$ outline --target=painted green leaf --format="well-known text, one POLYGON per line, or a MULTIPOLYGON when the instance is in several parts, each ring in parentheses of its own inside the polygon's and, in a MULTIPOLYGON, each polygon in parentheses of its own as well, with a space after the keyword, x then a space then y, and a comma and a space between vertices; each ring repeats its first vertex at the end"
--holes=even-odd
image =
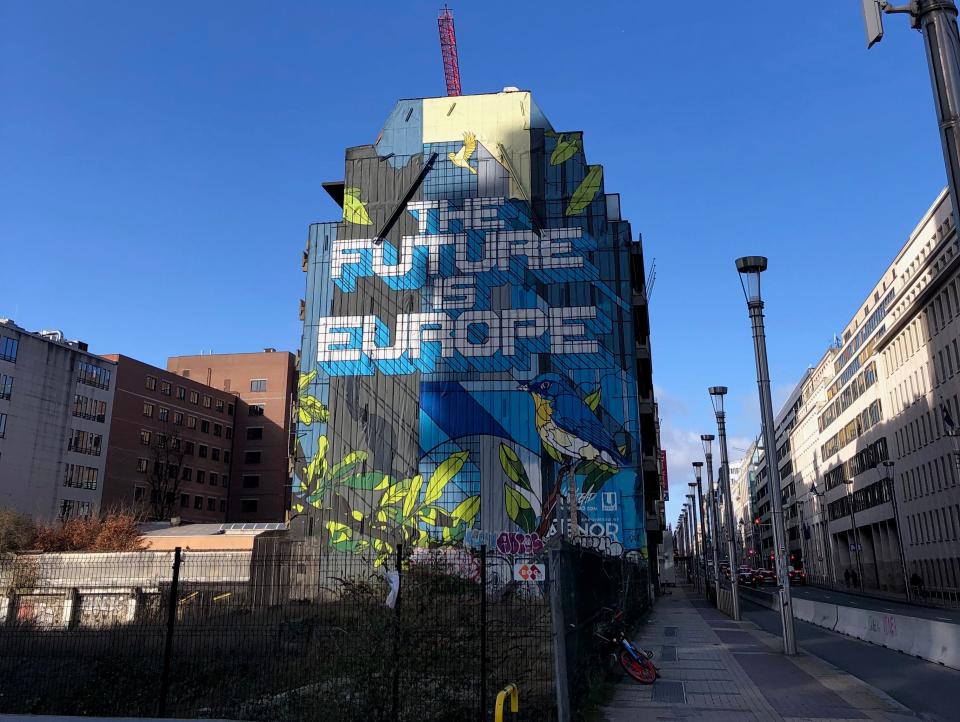
POLYGON ((424 504, 431 504, 440 498, 445 487, 456 475, 464 465, 469 456, 468 451, 457 452, 452 454, 437 467, 432 475, 424 497, 424 504))
POLYGON ((528 499, 522 493, 505 483, 505 494, 506 508, 509 518, 513 521, 524 531, 529 533, 537 529, 537 518, 528 499))
POLYGON ((346 541, 352 538, 352 530, 348 525, 335 521, 328 521, 325 526, 329 534, 331 543, 346 541))
POLYGON ((587 471, 582 487, 583 493, 588 493, 597 491, 614 475, 615 471, 612 467, 606 465, 593 462, 587 471))
POLYGON ((366 550, 369 546, 369 542, 365 540, 356 540, 332 541, 331 539, 330 546, 340 552, 347 553, 358 554, 366 550))
POLYGON ((457 523, 464 522, 468 527, 472 525, 480 511, 481 501, 480 495, 474 495, 468 497, 455 507, 451 513, 452 520, 457 523))
POLYGON ((584 400, 584 402, 590 410, 596 412, 600 404, 601 398, 601 388, 599 385, 596 390, 587 396, 584 400))
POLYGON ((304 424, 308 425, 314 421, 324 423, 328 421, 329 415, 327 407, 318 399, 312 395, 304 394, 299 397, 299 413, 300 419, 304 424))
POLYGON ((365 461, 368 456, 366 452, 360 451, 353 451, 345 457, 333 467, 330 473, 330 478, 331 482, 338 482, 341 477, 350 473, 358 465, 365 461))
POLYGON ((579 133, 573 134, 561 134, 558 139, 557 145, 551 155, 550 162, 553 165, 559 165, 574 156, 581 146, 581 137, 579 133))
POLYGON ((445 527, 442 532, 444 542, 452 543, 462 541, 464 537, 465 530, 463 525, 458 525, 454 527, 445 527))
POLYGON ((501 442, 499 448, 499 456, 502 468, 507 476, 515 483, 527 489, 532 489, 525 469, 514 450, 506 444, 501 442))
POLYGON ((565 212, 566 216, 576 215, 582 212, 592 201, 601 187, 603 170, 601 165, 589 166, 589 171, 572 196, 565 212))
POLYGON ((563 458, 561 454, 557 450, 551 446, 543 443, 543 447, 547 452, 550 457, 556 461, 562 462, 563 458))
POLYGON ((343 220, 347 222, 362 225, 371 225, 372 223, 366 208, 360 198, 360 189, 355 187, 351 187, 344 190, 343 220))
POLYGON ((388 480, 389 476, 382 472, 367 472, 354 474, 342 477, 338 483, 349 488, 368 491, 383 487, 384 482, 388 480))
POLYGON ((413 477, 411 484, 404 500, 402 510, 402 516, 405 518, 410 516, 414 509, 424 483, 423 475, 418 474, 413 477))
POLYGON ((437 521, 437 509, 434 507, 430 507, 425 511, 420 511, 419 516, 419 520, 431 525, 436 525, 437 521))
POLYGON ((326 475, 327 468, 326 455, 328 444, 327 438, 324 434, 318 438, 317 445, 317 451, 306 470, 306 477, 309 484, 318 484, 321 479, 326 475))
POLYGON ((408 478, 389 486, 381 497, 379 503, 381 508, 397 504, 403 500, 409 490, 412 480, 408 478))
POLYGON ((298 383, 298 392, 301 393, 306 389, 316 376, 317 372, 316 370, 313 370, 308 373, 300 375, 298 383))

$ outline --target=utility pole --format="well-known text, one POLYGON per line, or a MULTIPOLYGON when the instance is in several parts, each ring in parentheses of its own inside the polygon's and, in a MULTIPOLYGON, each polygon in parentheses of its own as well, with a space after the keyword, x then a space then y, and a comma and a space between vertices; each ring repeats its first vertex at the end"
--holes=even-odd
POLYGON ((958 10, 954 0, 914 0, 906 5, 894 6, 883 0, 862 0, 865 22, 868 49, 881 40, 883 33, 881 13, 890 14, 899 13, 910 14, 912 27, 922 32, 934 96, 946 171, 953 209, 954 225, 960 229, 960 209, 958 205, 960 197, 960 34, 957 23, 958 10))

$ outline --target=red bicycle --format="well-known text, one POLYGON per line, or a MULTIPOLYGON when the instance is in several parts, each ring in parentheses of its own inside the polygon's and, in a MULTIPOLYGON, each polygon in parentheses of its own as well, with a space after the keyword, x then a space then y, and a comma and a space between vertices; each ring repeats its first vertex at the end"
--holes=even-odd
POLYGON ((618 611, 613 614, 612 618, 604 630, 596 629, 594 635, 609 646, 611 653, 615 654, 619 663, 626 673, 638 682, 645 684, 653 684, 659 676, 659 671, 652 661, 653 653, 648 650, 639 649, 627 639, 622 621, 623 612, 618 611))

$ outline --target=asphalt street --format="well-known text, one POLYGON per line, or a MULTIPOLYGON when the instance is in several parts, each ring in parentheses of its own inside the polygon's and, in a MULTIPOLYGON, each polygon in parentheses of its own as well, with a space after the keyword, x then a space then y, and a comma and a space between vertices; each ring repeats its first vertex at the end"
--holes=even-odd
MULTIPOLYGON (((813 587, 791 585, 791 591, 794 596, 801 598, 827 602, 874 611, 882 611, 916 617, 960 624, 960 610, 943 609, 912 605, 880 598, 872 597, 813 587)), ((771 588, 761 589, 769 593, 771 588)))
MULTIPOLYGON (((795 626, 797 641, 801 648, 883 691, 924 718, 936 722, 957 720, 960 715, 960 672, 898 652, 847 637, 798 620, 795 626)), ((744 617, 770 633, 781 635, 779 613, 743 599, 742 612, 744 617)), ((852 597, 860 602, 864 598, 852 597)), ((835 603, 841 603, 836 599, 830 599, 835 603)))

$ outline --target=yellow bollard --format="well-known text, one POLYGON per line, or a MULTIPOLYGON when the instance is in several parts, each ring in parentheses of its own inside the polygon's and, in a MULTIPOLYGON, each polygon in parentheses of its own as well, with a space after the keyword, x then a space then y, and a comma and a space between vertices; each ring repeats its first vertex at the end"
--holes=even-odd
POLYGON ((519 710, 519 693, 517 687, 513 684, 508 684, 505 688, 498 693, 495 706, 495 722, 503 722, 503 706, 508 694, 511 700, 510 711, 516 714, 519 710))

